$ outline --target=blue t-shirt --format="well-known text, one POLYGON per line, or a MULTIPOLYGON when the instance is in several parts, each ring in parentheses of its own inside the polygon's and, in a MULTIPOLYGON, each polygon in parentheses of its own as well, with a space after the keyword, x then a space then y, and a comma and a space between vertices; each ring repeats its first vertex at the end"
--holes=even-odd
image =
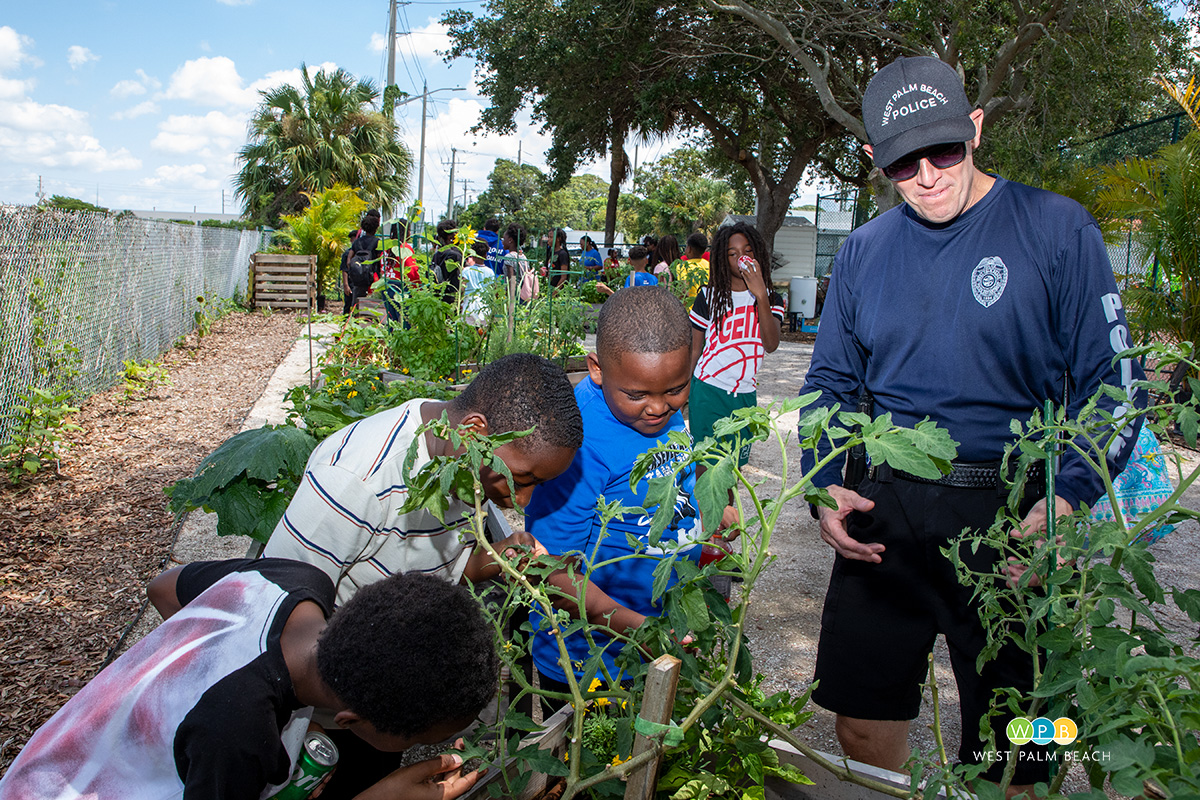
MULTIPOLYGON (((581 551, 590 563, 594 549, 596 563, 634 552, 626 537, 630 535, 648 543, 651 515, 635 515, 613 518, 602 541, 600 517, 596 510, 598 497, 608 502, 619 500, 626 506, 642 506, 647 486, 645 479, 632 491, 628 483, 635 458, 667 439, 669 430, 685 430, 682 415, 677 411, 659 436, 646 436, 618 421, 606 405, 601 388, 587 377, 574 390, 583 419, 584 441, 566 472, 536 488, 526 511, 527 529, 554 555, 581 551)), ((590 575, 592 581, 620 604, 647 616, 659 615, 662 609, 651 602, 653 572, 665 550, 648 547, 642 551, 652 557, 629 558, 597 569, 590 575)), ((694 470, 690 467, 681 474, 680 494, 674 520, 664 533, 661 540, 688 543, 701 535, 697 513, 691 502, 694 485, 694 470)), ((561 682, 566 680, 559 665, 557 644, 546 630, 536 631, 531 652, 539 671, 561 682)), ((575 633, 566 639, 573 662, 583 663, 589 657, 586 637, 575 633)), ((669 473, 683 453, 676 459, 666 458, 650 476, 669 473)), ((620 649, 616 643, 604 652, 609 670, 614 670, 612 659, 620 649)), ((680 556, 698 560, 702 548, 693 545, 680 556)), ((598 632, 594 638, 600 646, 611 640, 598 632)), ((536 630, 542 617, 534 613, 531 617, 536 630)))
MULTIPOLYGON (((998 178, 985 196, 951 222, 939 225, 925 222, 905 204, 890 210, 853 232, 836 256, 810 368, 802 393, 820 389, 819 405, 851 409, 863 386, 874 396, 876 417, 890 411, 896 424, 910 427, 928 416, 958 441, 958 460, 970 462, 997 461, 1013 437, 1010 420, 1024 421, 1049 398, 1061 402, 1064 372, 1071 371, 1070 414, 1076 415, 1102 382, 1129 389, 1144 374, 1137 362, 1126 358, 1113 369, 1111 361, 1130 341, 1119 293, 1098 225, 1080 204, 1055 194, 998 178)), ((1068 448, 1058 474, 1056 492, 1075 506, 1096 501, 1103 489, 1099 478, 1068 448)), ((1126 426, 1116 451, 1107 453, 1117 474, 1137 438, 1136 426, 1126 426)), ((841 484, 840 463, 831 463, 816 478, 817 485, 841 484)), ((1106 397, 1100 405, 1114 413, 1121 404, 1106 397)), ((1143 407, 1145 393, 1133 398, 1143 407)))
POLYGON ((485 242, 488 244, 488 253, 486 259, 486 266, 491 269, 494 274, 502 274, 502 262, 505 252, 501 245, 501 237, 497 232, 486 230, 481 230, 476 233, 476 238, 485 242))
POLYGON ((583 271, 582 281, 593 280, 597 278, 598 274, 602 267, 602 260, 598 250, 593 249, 585 251, 581 255, 579 261, 580 266, 583 271))
POLYGON ((627 288, 631 286, 646 285, 658 285, 658 279, 652 274, 646 272, 634 271, 627 276, 624 286, 627 288))

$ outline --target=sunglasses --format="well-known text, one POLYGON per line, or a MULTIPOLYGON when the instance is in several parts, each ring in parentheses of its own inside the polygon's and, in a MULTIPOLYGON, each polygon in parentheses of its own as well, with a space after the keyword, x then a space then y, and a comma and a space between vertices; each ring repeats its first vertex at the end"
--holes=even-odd
POLYGON ((890 181, 901 182, 915 177, 919 171, 921 159, 927 159, 936 169, 947 169, 962 162, 966 154, 966 142, 955 142, 935 145, 907 154, 881 170, 890 181))

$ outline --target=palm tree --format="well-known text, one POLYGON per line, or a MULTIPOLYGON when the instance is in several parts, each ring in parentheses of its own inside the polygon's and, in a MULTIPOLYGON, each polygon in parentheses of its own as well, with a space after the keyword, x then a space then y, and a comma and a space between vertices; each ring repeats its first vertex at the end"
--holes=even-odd
POLYGON ((250 120, 250 141, 240 150, 238 159, 242 166, 235 178, 236 195, 242 199, 245 215, 275 225, 281 214, 301 211, 307 202, 303 193, 321 192, 339 182, 358 188, 359 194, 369 205, 387 209, 393 200, 406 194, 413 156, 398 138, 394 121, 374 108, 380 94, 371 81, 358 79, 340 68, 333 72, 322 70, 310 77, 307 67, 302 65, 302 87, 286 85, 260 93, 263 99, 250 120))

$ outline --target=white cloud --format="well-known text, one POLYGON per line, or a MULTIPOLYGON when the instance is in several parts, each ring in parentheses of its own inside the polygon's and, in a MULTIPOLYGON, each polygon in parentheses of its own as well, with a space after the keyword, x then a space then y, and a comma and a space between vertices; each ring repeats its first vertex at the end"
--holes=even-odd
POLYGON ((89 48, 78 45, 73 45, 68 47, 68 62, 73 71, 83 66, 90 62, 100 60, 100 56, 93 53, 89 48))
POLYGON ((114 120, 123 120, 132 119, 149 114, 154 114, 160 111, 158 104, 151 100, 146 100, 126 110, 115 112, 109 116, 114 120))
MULTIPOLYGON (((91 132, 88 113, 65 105, 40 103, 31 98, 35 82, 8 77, 2 73, 18 69, 25 63, 35 67, 42 65, 26 51, 33 46, 33 40, 4 25, 0 30, 0 164, 42 169, 59 167, 87 172, 138 169, 142 162, 125 148, 109 152, 91 132)), ((99 58, 86 48, 74 46, 67 51, 74 67, 99 58)))
MULTIPOLYGON (((223 107, 238 110, 251 110, 260 100, 259 92, 287 84, 299 87, 301 83, 301 72, 299 68, 271 72, 246 86, 232 59, 223 56, 197 58, 186 62, 172 76, 166 89, 161 95, 161 99, 186 100, 197 105, 223 107)), ((330 71, 337 69, 337 65, 331 61, 308 66, 310 76, 322 69, 330 71)))
POLYGON ((91 134, 56 131, 14 132, 11 128, 0 127, 0 162, 16 163, 46 167, 67 167, 96 172, 139 169, 142 162, 123 147, 111 153, 91 134))
POLYGON ((139 68, 135 72, 137 80, 129 79, 121 80, 110 89, 110 94, 115 97, 122 98, 145 94, 149 90, 156 90, 161 88, 161 82, 147 74, 144 70, 139 68))
MULTIPOLYGON (((285 85, 290 85, 300 89, 302 85, 302 74, 300 68, 274 71, 251 83, 248 89, 254 96, 254 104, 258 103, 260 91, 267 91, 285 85)), ((337 64, 333 62, 324 62, 316 65, 311 64, 307 66, 310 79, 315 77, 317 73, 321 71, 332 72, 337 70, 337 64)))
POLYGON ((179 187, 201 191, 210 191, 220 188, 221 182, 217 179, 207 177, 208 167, 202 164, 191 164, 187 165, 168 165, 157 167, 154 178, 143 178, 138 184, 147 188, 157 188, 166 186, 179 187))
POLYGON ((120 81, 112 87, 109 93, 115 97, 122 98, 138 95, 145 94, 147 89, 141 82, 128 79, 120 81))
MULTIPOLYGON (((441 57, 438 51, 446 51, 450 49, 452 43, 448 33, 448 27, 431 16, 424 27, 414 29, 398 38, 397 47, 407 54, 411 54, 418 58, 441 61, 441 57)), ((382 36, 384 42, 386 45, 386 36, 382 36)))
POLYGON ((387 38, 385 34, 376 32, 371 34, 371 35, 368 47, 373 52, 380 53, 385 51, 387 46, 387 38))
POLYGON ((201 40, 199 46, 202 52, 212 52, 212 47, 210 43, 206 40, 201 40))
POLYGON ((34 66, 40 66, 41 62, 26 51, 34 46, 34 40, 28 36, 17 33, 14 29, 8 26, 0 26, 0 73, 11 71, 19 68, 23 62, 27 62, 34 66))
POLYGON ((0 77, 0 100, 5 99, 17 99, 25 96, 34 88, 34 80, 29 80, 11 79, 0 77))
POLYGON ((241 108, 253 106, 255 95, 245 88, 232 59, 223 56, 197 58, 187 61, 175 71, 163 95, 165 99, 189 101, 197 105, 241 108))
POLYGON ((242 115, 229 115, 216 110, 202 116, 190 115, 172 115, 159 124, 159 132, 151 142, 151 147, 162 152, 197 155, 208 159, 230 152, 238 147, 246 135, 246 118, 242 115))
POLYGON ((42 104, 25 98, 12 102, 8 101, 0 102, 0 123, 4 128, 28 132, 57 132, 84 133, 89 131, 87 119, 87 113, 70 107, 54 104, 42 104))

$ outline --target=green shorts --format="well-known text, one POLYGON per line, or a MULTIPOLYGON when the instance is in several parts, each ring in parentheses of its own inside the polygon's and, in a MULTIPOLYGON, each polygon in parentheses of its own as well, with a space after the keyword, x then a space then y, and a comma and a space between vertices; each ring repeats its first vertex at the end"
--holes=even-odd
MULTIPOLYGON (((730 416, 736 409, 757 406, 757 392, 738 394, 732 394, 703 382, 693 376, 691 380, 689 402, 689 428, 694 440, 698 442, 713 435, 713 427, 717 420, 730 416)), ((751 446, 749 442, 744 442, 738 452, 738 465, 743 466, 748 462, 751 446)), ((735 443, 730 437, 724 437, 724 441, 732 448, 735 443)))

